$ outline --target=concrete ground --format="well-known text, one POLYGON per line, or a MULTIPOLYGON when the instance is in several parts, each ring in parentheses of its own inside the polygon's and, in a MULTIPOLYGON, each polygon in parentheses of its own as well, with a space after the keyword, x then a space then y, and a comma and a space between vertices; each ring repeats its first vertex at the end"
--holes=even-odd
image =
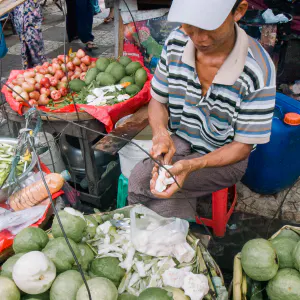
MULTIPOLYGON (((279 213, 278 218, 274 222, 270 223, 271 218, 273 217, 286 191, 276 195, 265 196, 254 193, 240 183, 238 185, 238 193, 239 197, 236 211, 231 218, 225 238, 221 239, 215 239, 215 242, 210 243, 210 250, 224 272, 227 278, 226 282, 229 283, 232 277, 232 264, 234 255, 240 251, 244 243, 251 238, 260 237, 266 237, 277 230, 289 221, 293 223, 300 222, 300 185, 299 183, 293 188, 279 213)), ((64 48, 64 18, 62 13, 54 4, 49 4, 42 10, 44 11, 43 36, 45 44, 45 53, 48 58, 54 58, 59 54, 63 54, 64 48)), ((107 15, 109 11, 104 11, 94 17, 93 33, 95 36, 95 43, 99 45, 99 49, 90 55, 95 57, 102 56, 113 56, 114 52, 114 42, 113 24, 103 24, 103 20, 107 15)), ((9 51, 6 57, 0 61, 0 71, 2 71, 1 77, 7 78, 11 70, 16 69, 21 69, 20 44, 18 36, 12 35, 12 31, 8 27, 4 30, 6 37, 6 41, 9 51)), ((0 108, 0 136, 10 136, 9 130, 1 113, 1 106, 0 108)), ((85 46, 78 41, 65 44, 67 52, 71 48, 75 51, 85 46)), ((193 232, 207 233, 198 225, 193 225, 193 232)))
MULTIPOLYGON (((55 57, 60 54, 64 53, 64 47, 67 53, 71 47, 73 52, 85 46, 79 41, 64 44, 65 26, 63 13, 49 0, 47 5, 43 7, 44 21, 42 26, 45 49, 45 55, 50 59, 55 57)), ((241 183, 238 186, 239 201, 236 209, 241 212, 260 215, 265 217, 272 218, 276 212, 278 207, 286 192, 286 190, 276 195, 262 195, 254 193, 241 183)), ((102 12, 94 17, 93 28, 93 33, 95 37, 95 43, 100 47, 89 54, 95 57, 101 56, 112 57, 114 54, 114 27, 113 23, 107 24, 102 23, 104 19, 108 14, 108 10, 102 8, 102 12)), ((12 69, 22 69, 21 62, 20 49, 21 45, 18 36, 12 34, 12 30, 8 22, 4 29, 8 49, 8 53, 0 62, 0 69, 1 77, 7 78, 12 69)), ((300 180, 289 194, 282 208, 279 213, 278 217, 293 222, 300 222, 300 180)), ((3 125, 0 129, 0 136, 11 136, 1 112, 0 108, 0 125, 3 125)), ((100 7, 104 0, 99 0, 100 7)))

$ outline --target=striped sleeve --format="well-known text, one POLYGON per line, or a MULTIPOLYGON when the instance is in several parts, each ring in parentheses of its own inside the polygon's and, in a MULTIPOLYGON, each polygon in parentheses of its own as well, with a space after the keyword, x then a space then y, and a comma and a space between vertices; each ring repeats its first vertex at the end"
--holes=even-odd
POLYGON ((256 91, 252 93, 242 100, 236 124, 235 125, 235 133, 234 140, 242 143, 249 144, 261 144, 268 143, 270 139, 272 122, 275 104, 276 87, 274 86, 272 87, 267 87, 256 91))
POLYGON ((158 64, 153 78, 151 84, 151 94, 154 99, 162 103, 167 103, 168 101, 169 96, 168 77, 169 73, 168 69, 167 56, 167 48, 166 44, 165 44, 158 64))
POLYGON ((273 116, 274 112, 276 91, 276 71, 272 60, 263 47, 256 41, 251 38, 250 43, 250 47, 254 56, 257 65, 259 69, 256 69, 256 78, 260 73, 262 80, 259 80, 258 86, 254 90, 250 88, 248 92, 241 102, 236 124, 235 125, 235 133, 234 140, 246 144, 261 144, 268 143, 270 139, 273 116))

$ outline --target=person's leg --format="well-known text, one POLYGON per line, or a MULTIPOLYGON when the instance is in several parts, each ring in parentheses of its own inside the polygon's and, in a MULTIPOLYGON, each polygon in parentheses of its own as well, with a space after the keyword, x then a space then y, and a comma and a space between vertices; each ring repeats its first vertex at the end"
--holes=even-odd
POLYGON ((114 18, 114 7, 111 7, 110 10, 108 17, 110 18, 114 18))
POLYGON ((76 7, 77 27, 78 33, 80 40, 84 43, 93 42, 94 38, 92 34, 93 16, 94 15, 92 2, 89 0, 76 0, 76 7))
POLYGON ((67 11, 66 22, 67 23, 66 26, 69 43, 70 42, 78 38, 77 24, 76 15, 76 0, 66 0, 67 11))
MULTIPOLYGON (((174 216, 182 218, 194 218, 196 214, 196 204, 197 198, 211 194, 213 192, 233 185, 240 180, 245 172, 247 165, 247 160, 228 166, 217 168, 206 168, 192 173, 187 179, 182 189, 169 199, 159 199, 154 197, 151 192, 149 187, 151 178, 151 172, 154 164, 149 160, 145 160, 134 169, 129 180, 128 200, 129 204, 134 204, 141 203, 160 214, 161 215, 168 217, 174 216)), ((201 156, 200 154, 196 153, 184 156, 175 154, 174 158, 174 162, 179 160, 195 158, 201 156)))
POLYGON ((21 43, 21 55, 22 59, 23 69, 33 68, 35 65, 42 64, 46 59, 44 55, 44 44, 42 34, 42 11, 39 3, 32 0, 27 0, 22 4, 15 9, 13 13, 13 22, 20 39, 21 43))
MULTIPOLYGON (((151 173, 154 165, 151 159, 146 159, 138 164, 133 170, 129 179, 128 190, 128 201, 129 205, 141 203, 162 215, 165 215, 165 212, 169 210, 169 204, 166 202, 169 200, 161 200, 156 201, 156 199, 150 191, 150 181, 152 176, 151 173)), ((190 144, 176 135, 171 135, 175 145, 176 151, 173 161, 177 161, 183 159, 191 154, 191 148, 190 144)), ((180 210, 185 211, 190 210, 190 205, 187 201, 182 203, 180 210)), ((181 215, 178 213, 174 212, 174 215, 181 215)), ((173 206, 172 208, 173 212, 174 210, 173 206)))
POLYGON ((104 19, 104 23, 108 23, 112 21, 113 21, 114 17, 114 1, 112 0, 105 0, 105 7, 108 8, 109 8, 109 12, 108 16, 104 19))

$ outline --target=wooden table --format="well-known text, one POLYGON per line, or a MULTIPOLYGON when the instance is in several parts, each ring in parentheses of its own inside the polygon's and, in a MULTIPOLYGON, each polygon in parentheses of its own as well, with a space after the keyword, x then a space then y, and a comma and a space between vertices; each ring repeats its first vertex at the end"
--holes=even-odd
POLYGON ((25 0, 3 0, 0 4, 0 16, 2 16, 8 13, 14 9, 16 7, 25 2, 25 0))
MULTIPOLYGON (((85 155, 84 159, 86 163, 86 174, 88 181, 88 186, 89 194, 93 196, 98 196, 98 182, 100 178, 100 174, 97 172, 94 154, 92 147, 92 143, 100 134, 81 128, 70 123, 66 128, 67 122, 65 121, 54 118, 55 114, 50 115, 48 118, 42 117, 44 130, 52 134, 64 132, 62 133, 79 138, 80 148, 85 155)), ((69 120, 99 132, 105 132, 105 128, 103 124, 86 113, 79 113, 79 122, 76 113, 71 113, 67 114, 59 114, 59 117, 69 120)), ((11 109, 9 105, 5 104, 4 106, 7 113, 8 121, 8 125, 14 137, 17 137, 20 129, 25 127, 25 118, 21 116, 11 109)))
POLYGON ((125 146, 128 142, 120 139, 117 137, 125 138, 131 140, 149 124, 148 117, 148 104, 140 109, 130 117, 119 126, 110 132, 110 134, 102 139, 92 147, 96 150, 107 152, 113 155, 115 155, 119 150, 125 146))
MULTIPOLYGON (((102 189, 106 186, 117 184, 119 168, 119 164, 110 171, 110 176, 103 179, 96 166, 94 151, 96 150, 105 152, 114 155, 123 147, 128 143, 117 138, 118 137, 123 137, 130 140, 133 138, 148 125, 148 109, 147 105, 136 112, 117 128, 113 130, 109 136, 103 138, 92 147, 92 142, 101 135, 82 128, 70 123, 66 128, 67 122, 62 120, 57 120, 54 113, 47 118, 42 117, 44 130, 52 134, 62 132, 68 135, 79 138, 81 152, 85 154, 84 158, 86 163, 86 174, 88 181, 88 194, 80 191, 80 199, 93 205, 101 209, 99 204, 100 194, 102 199, 109 191, 102 189), (108 181, 110 177, 115 179, 113 183, 108 181)), ((68 114, 58 114, 59 117, 68 120, 73 121, 79 124, 99 132, 106 132, 103 124, 86 113, 79 113, 79 122, 76 113, 70 113, 68 114)), ((20 129, 25 127, 25 119, 12 110, 8 104, 5 104, 5 109, 7 113, 8 125, 14 136, 17 137, 20 129)))

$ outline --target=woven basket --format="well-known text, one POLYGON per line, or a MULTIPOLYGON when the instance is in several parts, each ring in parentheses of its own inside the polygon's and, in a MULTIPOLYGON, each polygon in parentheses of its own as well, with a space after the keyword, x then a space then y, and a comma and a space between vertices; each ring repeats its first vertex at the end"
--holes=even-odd
MULTIPOLYGON (((200 240, 195 237, 190 231, 186 239, 190 245, 196 245, 196 255, 197 257, 196 261, 197 265, 196 269, 196 273, 201 273, 206 275, 208 279, 210 288, 209 292, 204 299, 209 300, 216 300, 219 295, 220 293, 224 293, 226 290, 222 273, 219 267, 215 261, 200 240)), ((113 218, 114 213, 122 213, 126 218, 130 218, 130 210, 135 206, 128 206, 126 207, 109 212, 99 213, 92 215, 99 218, 100 215, 102 221, 104 222, 113 218)), ((51 230, 46 231, 50 237, 52 237, 51 230)), ((217 299, 223 300, 227 300, 227 295, 226 298, 219 298, 217 299)))
MULTIPOLYGON (((195 237, 190 231, 186 239, 190 245, 195 246, 196 254, 196 269, 195 273, 201 273, 206 275, 208 279, 210 288, 209 292, 204 299, 209 300, 227 300, 227 294, 222 273, 219 267, 208 251, 200 240, 195 237), (220 293, 223 295, 221 297, 220 293)), ((126 218, 130 218, 130 211, 133 206, 129 206, 109 212, 97 213, 93 215, 98 218, 101 217, 102 222, 112 219, 115 213, 122 213, 126 218)), ((10 251, 5 256, 5 260, 14 254, 11 248, 10 251)), ((51 229, 46 231, 50 238, 53 238, 52 234, 51 229)))
MULTIPOLYGON (((229 299, 236 300, 251 300, 246 297, 246 296, 248 288, 246 279, 246 275, 243 270, 242 268, 241 259, 241 253, 239 253, 235 256, 234 261, 234 268, 233 281, 230 289, 229 290, 229 299)), ((292 230, 296 232, 300 235, 300 227, 297 227, 286 225, 283 227, 268 240, 272 240, 280 234, 284 229, 288 229, 292 230)))

